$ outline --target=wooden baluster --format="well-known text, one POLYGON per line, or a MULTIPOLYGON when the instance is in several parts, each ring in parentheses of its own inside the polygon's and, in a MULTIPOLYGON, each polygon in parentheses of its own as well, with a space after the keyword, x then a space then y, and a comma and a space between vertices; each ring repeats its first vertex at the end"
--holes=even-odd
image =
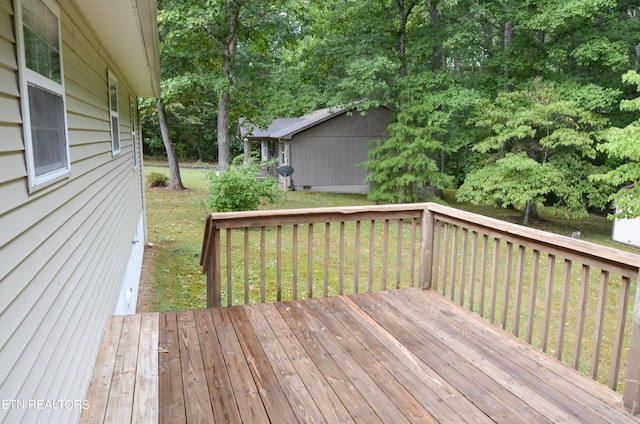
POLYGON ((490 319, 491 323, 495 323, 495 319, 497 295, 498 278, 500 250, 500 239, 494 238, 493 256, 492 273, 491 296, 490 315, 490 319))
POLYGON ((594 336, 592 346, 590 374, 592 379, 597 380, 598 376, 598 372, 602 342, 602 337, 604 328, 608 288, 609 272, 604 270, 602 270, 600 274, 600 283, 598 295, 597 308, 594 329, 594 336))
POLYGON ((368 291, 371 292, 373 291, 374 264, 375 254, 375 220, 371 220, 370 223, 369 246, 369 260, 368 283, 368 291))
POLYGON ((443 260, 441 286, 440 291, 443 296, 446 296, 447 278, 447 272, 449 256, 449 239, 450 227, 448 223, 444 223, 444 241, 443 260))
MULTIPOLYGON (((411 243, 410 266, 410 286, 414 288, 415 282, 415 268, 417 245, 417 219, 413 217, 412 221, 411 236, 411 243)), ((419 284, 423 284, 425 282, 419 281, 418 285, 419 284)), ((421 249, 425 248, 421 242, 421 249)), ((426 239, 422 241, 424 243, 426 239)), ((427 213, 425 212, 423 216, 427 213)))
POLYGON ((623 404, 632 414, 636 414, 640 413, 640 361, 636 359, 640 357, 640 289, 640 272, 636 278, 636 290, 632 320, 632 325, 630 337, 624 390, 623 395, 623 404), (634 358, 633 362, 628 358, 634 358))
POLYGON ((518 252, 518 256, 516 272, 516 282, 515 301, 513 315, 513 323, 512 334, 519 338, 520 317, 521 315, 524 273, 524 267, 526 248, 519 244, 518 252))
POLYGON ((385 218, 383 228, 383 242, 382 265, 382 290, 385 291, 387 290, 387 282, 388 260, 388 255, 389 233, 389 220, 385 218))
POLYGON ((344 274, 345 252, 345 222, 341 220, 340 225, 340 230, 339 243, 340 247, 339 256, 339 294, 342 295, 344 294, 344 274))
POLYGON ((325 235, 324 258, 324 275, 323 294, 325 297, 328 296, 329 279, 329 260, 330 254, 329 256, 330 248, 330 223, 326 221, 325 226, 325 235))
POLYGON ((297 294, 298 282, 298 224, 294 224, 292 230, 292 256, 293 254, 292 263, 292 296, 293 300, 297 300, 298 296, 297 294))
POLYGON ((308 237, 307 256, 308 260, 307 265, 307 297, 312 299, 313 295, 313 243, 314 239, 313 232, 313 224, 309 222, 308 227, 308 237))
POLYGON ((537 294, 539 274, 540 250, 533 250, 531 274, 530 290, 526 336, 526 342, 530 344, 532 343, 537 299, 537 294))
POLYGON ((505 270, 502 307, 501 324, 502 329, 506 330, 507 326, 510 293, 512 261, 513 253, 513 243, 507 240, 506 247, 507 245, 506 255, 505 270))
MULTIPOLYGON (((626 277, 622 277, 621 281, 619 301, 614 343, 609 380, 609 387, 616 392, 617 389, 621 359, 624 341, 624 336, 628 305, 631 282, 630 278, 626 277)), ((637 358, 632 359, 637 360, 637 358)))
POLYGON ((558 324, 558 336, 556 342, 556 351, 555 356, 558 360, 562 360, 563 349, 568 305, 571 277, 572 260, 564 259, 564 268, 563 285, 561 297, 561 305, 558 324))
MULTIPOLYGON (((429 284, 429 288, 437 292, 438 290, 439 273, 440 265, 441 248, 440 247, 440 235, 442 223, 434 218, 430 221, 432 223, 433 231, 433 240, 432 244, 433 248, 432 254, 430 255, 431 259, 431 266, 432 267, 427 267, 427 273, 431 273, 431 277, 425 282, 429 284), (432 270, 429 272, 429 268, 432 270)), ((431 212, 430 215, 434 215, 431 212)))
POLYGON ((467 267, 468 233, 468 229, 464 228, 462 235, 463 239, 461 267, 460 274, 459 304, 464 307, 465 286, 466 280, 467 267))
POLYGON ((548 254, 547 271, 545 295, 544 311, 542 328, 541 345, 541 349, 543 352, 547 352, 548 339, 549 333, 551 313, 551 306, 553 298, 553 286, 555 270, 555 255, 548 254))
POLYGON ((403 219, 398 219, 398 232, 397 239, 396 262, 396 279, 395 288, 399 290, 401 283, 402 261, 403 230, 403 219))
POLYGON ((233 230, 226 228, 226 261, 227 283, 227 306, 231 306, 233 304, 232 293, 232 244, 231 231, 233 230))
POLYGON ((586 314, 589 285, 590 268, 588 265, 582 264, 581 287, 577 313, 576 334, 574 342, 574 346, 572 360, 572 367, 577 370, 579 369, 583 338, 586 314))
POLYGON ((263 303, 265 302, 266 280, 265 276, 266 260, 265 235, 266 228, 263 225, 260 229, 260 302, 263 303))
POLYGON ((478 234, 476 231, 472 231, 472 244, 471 251, 472 249, 471 262, 471 269, 469 295, 469 310, 473 313, 475 306, 476 280, 477 276, 477 262, 478 234))
POLYGON ((360 233, 361 223, 358 219, 356 222, 355 234, 354 255, 354 282, 353 289, 355 294, 357 294, 359 290, 359 279, 360 267, 359 263, 360 257, 360 233))
POLYGON ((456 284, 456 277, 458 249, 459 227, 455 224, 454 228, 452 249, 451 252, 451 267, 450 271, 451 275, 450 294, 450 300, 454 300, 456 284))
POLYGON ((244 263, 244 305, 249 303, 249 243, 249 228, 245 227, 243 234, 243 241, 244 263))
POLYGON ((276 280, 277 282, 276 293, 276 297, 277 301, 282 301, 282 226, 278 225, 276 228, 276 241, 277 259, 276 257, 277 276, 276 280))
POLYGON ((484 310, 486 294, 486 281, 487 271, 488 249, 488 241, 489 237, 487 234, 483 234, 482 246, 481 267, 481 277, 480 286, 479 303, 478 314, 482 317, 484 317, 484 310))

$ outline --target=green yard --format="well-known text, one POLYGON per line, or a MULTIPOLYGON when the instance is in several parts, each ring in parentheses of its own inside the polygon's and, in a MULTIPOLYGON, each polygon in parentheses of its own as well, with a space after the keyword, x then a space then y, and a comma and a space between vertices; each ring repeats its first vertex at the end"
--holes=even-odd
MULTIPOLYGON (((145 269, 141 291, 139 308, 145 310, 162 311, 206 307, 206 281, 199 264, 205 218, 209 211, 206 205, 208 178, 206 168, 182 168, 183 183, 190 189, 180 192, 171 191, 161 188, 146 188, 149 241, 154 245, 146 250, 145 269)), ((541 210, 541 218, 533 223, 533 227, 569 236, 575 231, 580 231, 583 239, 625 249, 631 249, 610 241, 611 223, 605 216, 592 215, 588 218, 579 220, 545 215, 545 211, 541 210)), ((285 201, 284 197, 274 204, 262 206, 265 209, 302 208, 372 204, 364 196, 356 195, 289 192, 285 201)), ((445 191, 444 200, 451 206, 509 221, 519 223, 521 218, 521 212, 513 209, 500 209, 455 203, 453 191, 445 191)), ((156 166, 146 166, 145 172, 168 172, 167 168, 156 166)), ((363 282, 367 284, 367 275, 364 269, 363 282)))

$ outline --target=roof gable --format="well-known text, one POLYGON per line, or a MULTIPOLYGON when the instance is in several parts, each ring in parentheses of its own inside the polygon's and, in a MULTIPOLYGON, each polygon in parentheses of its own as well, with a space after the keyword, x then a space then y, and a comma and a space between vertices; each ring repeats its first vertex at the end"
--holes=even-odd
POLYGON ((320 109, 298 118, 281 118, 275 119, 267 129, 263 130, 241 119, 239 123, 239 134, 241 138, 256 139, 291 139, 295 134, 317 125, 327 120, 343 114, 347 112, 346 107, 335 107, 320 109))

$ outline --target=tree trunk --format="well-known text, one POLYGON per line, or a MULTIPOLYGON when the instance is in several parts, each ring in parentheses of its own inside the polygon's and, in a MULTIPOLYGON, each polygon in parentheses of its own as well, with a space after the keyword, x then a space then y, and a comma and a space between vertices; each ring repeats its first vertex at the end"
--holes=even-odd
POLYGON ((432 70, 436 71, 441 69, 443 64, 443 58, 441 40, 440 34, 441 18, 440 13, 437 7, 438 1, 432 1, 429 3, 430 13, 430 25, 434 34, 437 34, 435 43, 432 48, 431 63, 432 70))
POLYGON ((218 106, 218 153, 218 170, 222 172, 227 170, 229 165, 230 150, 229 149, 229 135, 228 131, 229 125, 229 115, 230 95, 228 92, 222 94, 219 99, 218 106))
MULTIPOLYGON (((511 21, 506 21, 504 29, 504 51, 507 52, 512 39, 515 32, 515 30, 511 21)), ((512 89, 511 85, 508 83, 509 73, 509 67, 507 62, 504 66, 504 76, 506 84, 505 85, 505 91, 511 91, 512 89)), ((508 60, 505 57, 505 62, 508 60)))
POLYGON ((157 104, 159 122, 163 141, 168 158, 170 175, 169 184, 168 189, 181 190, 185 189, 182 183, 177 159, 174 146, 171 140, 167 121, 165 108, 160 99, 157 104))
POLYGON ((526 202, 524 214, 523 225, 528 226, 530 222, 530 218, 539 216, 537 214, 537 205, 534 200, 529 200, 526 202))

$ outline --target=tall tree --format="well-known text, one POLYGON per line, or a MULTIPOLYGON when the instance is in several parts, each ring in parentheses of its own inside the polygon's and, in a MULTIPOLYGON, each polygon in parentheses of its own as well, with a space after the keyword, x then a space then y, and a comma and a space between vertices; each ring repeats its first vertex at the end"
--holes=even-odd
POLYGON ((593 113, 582 109, 572 102, 559 99, 552 85, 537 81, 527 90, 499 94, 495 102, 482 104, 475 118, 476 125, 489 131, 489 136, 472 148, 483 155, 484 166, 469 173, 458 193, 458 199, 475 203, 500 204, 504 206, 525 206, 523 224, 528 226, 530 217, 535 214, 536 206, 540 204, 552 205, 559 209, 579 214, 584 213, 589 201, 594 202, 602 201, 594 188, 585 184, 589 174, 593 172, 591 162, 596 156, 594 133, 603 128, 607 121, 593 113))
POLYGON ((181 190, 185 188, 182 183, 180 172, 174 145, 171 139, 169 128, 167 120, 165 107, 161 99, 158 99, 157 104, 157 110, 161 132, 161 134, 167 155, 169 164, 170 175, 168 189, 181 190))
MULTIPOLYGON (((640 118, 623 128, 612 127, 605 134, 606 142, 599 146, 600 150, 604 151, 612 158, 618 161, 619 165, 609 172, 604 174, 594 175, 593 180, 613 185, 618 189, 624 186, 627 188, 618 190, 609 197, 616 207, 616 217, 623 218, 631 218, 640 217, 640 142, 640 118)), ((630 100, 623 101, 620 106, 623 109, 636 112, 640 111, 640 96, 630 100)), ((635 71, 629 71, 623 77, 623 81, 636 86, 640 91, 640 75, 635 71)))

